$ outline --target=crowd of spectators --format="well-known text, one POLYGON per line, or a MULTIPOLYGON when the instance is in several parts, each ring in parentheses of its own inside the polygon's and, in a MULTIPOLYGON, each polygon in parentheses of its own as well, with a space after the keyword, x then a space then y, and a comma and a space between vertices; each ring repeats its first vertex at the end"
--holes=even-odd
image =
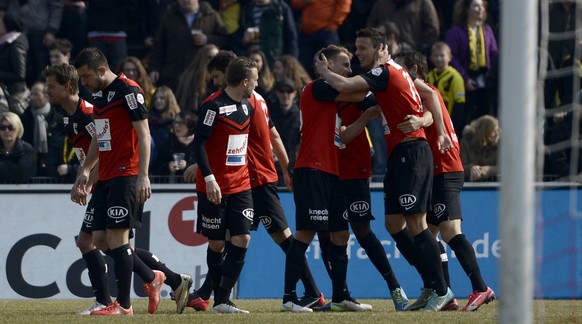
MULTIPOLYGON (((47 64, 73 61, 76 54, 87 46, 97 47, 105 53, 113 71, 135 80, 145 92, 152 138, 152 157, 150 172, 153 176, 174 176, 177 181, 185 168, 195 162, 188 148, 192 140, 199 104, 216 89, 206 66, 219 49, 231 50, 238 55, 246 55, 258 63, 260 78, 257 90, 267 101, 273 121, 291 155, 299 144, 299 95, 304 85, 316 77, 311 63, 314 52, 329 44, 341 44, 354 52, 355 31, 368 26, 379 28, 389 37, 391 54, 417 49, 427 56, 432 67, 427 80, 438 87, 445 101, 461 143, 467 181, 494 181, 497 177, 497 149, 500 131, 497 120, 499 50, 499 0, 167 0, 32 0, 20 1, 0 0, 0 110, 5 122, 0 130, 5 147, 14 147, 20 158, 34 160, 19 162, 28 174, 12 171, 9 177, 5 171, 14 169, 13 151, 5 149, 0 153, 0 182, 27 182, 32 175, 50 182, 72 182, 79 164, 64 134, 62 108, 50 104, 44 90, 42 71, 47 64), (7 136, 11 128, 18 136, 7 136)), ((579 129, 572 117, 580 114, 573 108, 579 99, 574 95, 580 86, 572 74, 580 76, 580 58, 575 56, 575 39, 554 38, 548 45, 548 71, 571 68, 572 73, 551 74, 546 82, 544 103, 547 113, 544 138, 546 146, 546 176, 562 179, 582 170, 582 164, 572 166, 568 157, 577 156, 565 142, 572 140, 572 135, 563 130, 579 129)), ((576 17, 582 16, 582 8, 572 0, 550 2, 550 33, 574 31, 576 17)), ((386 158, 382 121, 378 119, 370 121, 368 130, 373 158, 373 179, 378 180, 384 173, 386 158)), ((81 98, 91 101, 91 94, 81 86, 81 98)), ((361 72, 356 56, 353 62, 354 73, 361 72)))

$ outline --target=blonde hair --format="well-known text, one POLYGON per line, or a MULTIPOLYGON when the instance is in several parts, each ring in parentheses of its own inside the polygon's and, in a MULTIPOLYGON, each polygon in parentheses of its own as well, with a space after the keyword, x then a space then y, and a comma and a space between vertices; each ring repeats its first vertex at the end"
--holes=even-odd
POLYGON ((489 115, 483 115, 472 122, 469 126, 473 129, 475 136, 475 140, 482 149, 492 144, 489 139, 491 134, 495 129, 499 127, 498 119, 493 116, 489 115))
POLYGON ((161 86, 156 89, 152 98, 155 98, 156 94, 161 93, 164 97, 166 101, 166 104, 163 110, 161 111, 160 116, 162 120, 168 120, 173 119, 179 114, 181 110, 178 104, 175 96, 173 92, 169 87, 165 86, 161 86))
POLYGON ((452 53, 449 45, 445 42, 441 41, 438 41, 434 43, 431 48, 431 54, 436 51, 440 51, 443 50, 445 51, 450 55, 448 56, 452 56, 452 53))
POLYGON ((6 121, 15 129, 17 138, 21 139, 24 133, 24 128, 21 120, 19 116, 16 114, 12 112, 5 112, 0 114, 0 122, 5 121, 6 121))

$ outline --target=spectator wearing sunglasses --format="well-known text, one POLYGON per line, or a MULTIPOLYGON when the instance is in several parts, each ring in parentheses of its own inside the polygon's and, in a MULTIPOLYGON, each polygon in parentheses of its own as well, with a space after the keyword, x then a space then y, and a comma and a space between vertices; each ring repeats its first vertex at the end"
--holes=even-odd
POLYGON ((23 141, 22 138, 24 131, 22 123, 19 117, 15 113, 9 112, 5 112, 0 115, 0 183, 24 183, 36 174, 36 170, 33 147, 28 143, 23 141))

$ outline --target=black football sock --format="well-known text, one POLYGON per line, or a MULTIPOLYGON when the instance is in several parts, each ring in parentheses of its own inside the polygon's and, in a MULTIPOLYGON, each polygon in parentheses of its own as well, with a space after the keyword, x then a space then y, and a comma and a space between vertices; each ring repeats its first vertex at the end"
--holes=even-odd
MULTIPOLYGON (((321 293, 316 284, 313 277, 308 264, 307 258, 305 256, 304 261, 304 269, 301 275, 300 279, 304 285, 305 291, 305 295, 313 297, 320 297, 321 293)), ((289 236, 279 245, 285 254, 286 254, 291 243, 294 239, 294 236, 289 236)))
POLYGON ((207 262, 208 270, 207 277, 205 283, 209 282, 208 283, 208 288, 204 289, 202 287, 197 291, 200 298, 206 300, 210 299, 213 290, 216 290, 219 286, 222 274, 223 258, 223 252, 217 252, 213 251, 209 246, 207 252, 207 262))
POLYGON ((135 247, 134 251, 137 255, 143 262, 147 266, 151 269, 161 271, 165 274, 166 278, 164 282, 174 290, 178 288, 181 283, 181 278, 180 274, 174 272, 167 267, 164 263, 159 260, 159 258, 149 251, 135 247))
POLYGON ((420 263, 421 262, 417 262, 417 258, 415 245, 414 239, 409 230, 407 226, 401 231, 391 235, 395 242, 398 249, 402 255, 407 261, 411 265, 415 267, 423 282, 423 288, 431 288, 430 280, 426 277, 428 276, 423 273, 420 263))
POLYGON ((329 277, 331 279, 332 277, 329 254, 331 242, 331 240, 328 234, 328 232, 321 236, 318 232, 318 237, 321 254, 322 260, 329 277))
POLYGON ((361 246, 366 252, 370 260, 385 280, 388 286, 391 291, 395 289, 400 287, 400 285, 396 278, 391 266, 387 257, 383 246, 376 236, 375 233, 370 231, 360 239, 358 239, 361 246))
POLYGON ((451 287, 450 280, 448 264, 448 258, 445 247, 444 246, 441 241, 438 241, 439 248, 440 252, 440 256, 443 274, 447 287, 451 287))
POLYGON ((243 267, 247 248, 231 245, 225 258, 222 269, 222 276, 220 280, 220 284, 217 295, 215 297, 215 304, 220 304, 229 300, 229 295, 239 277, 243 267))
MULTIPOLYGON (((303 271, 304 264, 303 261, 305 257, 305 252, 310 245, 294 239, 291 243, 289 247, 288 251, 286 255, 285 270, 285 279, 284 290, 285 296, 291 298, 296 296, 296 285, 303 271)), ((288 301, 284 297, 284 302, 288 301)))
POLYGON ((476 258, 474 250, 472 246, 466 238, 464 234, 458 234, 449 241, 449 245, 454 252, 460 264, 470 280, 474 291, 483 292, 487 290, 487 287, 483 280, 476 258))
POLYGON ((128 309, 131 305, 130 295, 131 291, 131 282, 133 270, 133 252, 130 244, 126 244, 114 249, 110 249, 109 255, 114 259, 114 270, 116 277, 118 291, 117 300, 121 307, 128 309))
POLYGON ((96 301, 104 305, 108 305, 112 303, 109 291, 108 284, 106 269, 107 269, 105 261, 103 256, 98 249, 94 249, 82 255, 83 258, 87 266, 89 278, 92 286, 96 301))
POLYGON ((349 292, 347 288, 347 268, 348 264, 347 251, 347 245, 340 246, 336 245, 332 242, 330 246, 330 259, 332 278, 332 301, 336 302, 340 302, 349 298, 350 296, 349 292))
POLYGON ((434 237, 427 228, 414 237, 417 259, 423 274, 427 277, 430 282, 430 288, 434 289, 439 296, 443 296, 447 293, 447 289, 443 274, 440 257, 440 253, 438 245, 434 237))
POLYGON ((132 253, 133 259, 133 271, 142 279, 144 283, 150 283, 155 279, 155 275, 151 269, 141 260, 135 251, 132 253))

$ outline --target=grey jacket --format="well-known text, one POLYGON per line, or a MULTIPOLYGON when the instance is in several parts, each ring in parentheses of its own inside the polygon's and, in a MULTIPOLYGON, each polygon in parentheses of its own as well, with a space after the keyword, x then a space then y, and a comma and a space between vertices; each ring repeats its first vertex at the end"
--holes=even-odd
POLYGON ((21 18, 23 24, 23 28, 26 33, 44 34, 48 32, 56 34, 60 27, 63 10, 62 4, 60 0, 32 0, 24 1, 25 3, 21 5, 18 3, 23 1, 0 0, 0 10, 13 13, 21 18))

